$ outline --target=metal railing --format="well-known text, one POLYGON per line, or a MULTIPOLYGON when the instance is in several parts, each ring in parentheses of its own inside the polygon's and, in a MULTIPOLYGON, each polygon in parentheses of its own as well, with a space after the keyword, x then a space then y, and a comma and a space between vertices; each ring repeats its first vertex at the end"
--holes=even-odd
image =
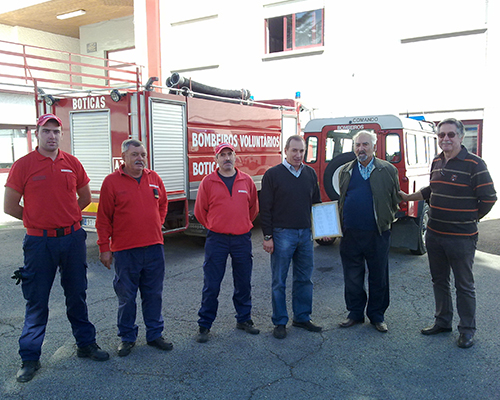
POLYGON ((46 48, 22 44, 0 40, 0 85, 35 88, 37 86, 46 90, 86 91, 116 89, 139 89, 142 77, 142 67, 134 63, 125 62, 46 48))

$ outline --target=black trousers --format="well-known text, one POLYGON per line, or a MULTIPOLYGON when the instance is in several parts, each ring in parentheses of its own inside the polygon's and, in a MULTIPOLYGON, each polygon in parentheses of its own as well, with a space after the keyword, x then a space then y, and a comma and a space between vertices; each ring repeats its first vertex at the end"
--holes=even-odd
POLYGON ((389 305, 389 282, 388 259, 390 244, 390 231, 385 231, 381 235, 376 231, 366 231, 354 229, 346 229, 340 245, 340 253, 343 265, 346 307, 349 312, 348 318, 358 321, 364 319, 365 307, 367 316, 373 324, 384 321, 384 315, 389 305), (365 274, 367 268, 368 274, 368 296, 365 288, 365 274))

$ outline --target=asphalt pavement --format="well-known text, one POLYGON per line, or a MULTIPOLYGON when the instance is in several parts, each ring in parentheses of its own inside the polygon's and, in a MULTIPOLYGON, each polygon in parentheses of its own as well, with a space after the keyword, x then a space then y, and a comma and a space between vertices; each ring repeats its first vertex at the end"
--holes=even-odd
MULTIPOLYGON (((219 312, 208 343, 200 344, 195 341, 197 313, 201 297, 203 249, 182 235, 168 237, 165 244, 166 270, 163 310, 166 338, 174 343, 173 351, 163 352, 146 345, 140 306, 138 314, 139 338, 131 354, 123 359, 117 356, 116 316, 117 302, 112 286, 113 273, 99 264, 95 233, 88 234, 88 300, 90 319, 96 326, 99 346, 111 353, 110 361, 99 362, 78 358, 64 307, 64 298, 57 278, 51 295, 49 321, 41 359, 42 367, 31 382, 16 383, 15 375, 20 364, 17 343, 24 319, 24 302, 20 289, 10 278, 12 271, 22 264, 21 243, 25 231, 20 224, 4 223, 0 230, 1 253, 0 270, 0 399, 212 399, 216 400, 305 399, 401 400, 408 399, 500 399, 500 341, 498 337, 500 299, 500 256, 478 250, 475 266, 478 306, 478 328, 475 345, 468 350, 456 347, 457 330, 432 337, 420 335, 420 329, 432 323, 434 307, 427 257, 410 255, 407 250, 391 249, 391 305, 385 316, 390 331, 383 335, 367 323, 347 329, 338 328, 338 323, 346 317, 342 272, 337 243, 328 247, 315 245, 314 298, 313 320, 324 328, 322 333, 313 333, 289 326, 287 339, 279 340, 272 337, 269 258, 261 249, 262 233, 254 228, 253 320, 262 333, 253 336, 235 328, 234 310, 231 303, 232 279, 229 267, 222 286, 219 312)), ((488 244, 498 232, 498 221, 480 223, 488 244)), ((290 286, 288 292, 290 308, 290 286)))

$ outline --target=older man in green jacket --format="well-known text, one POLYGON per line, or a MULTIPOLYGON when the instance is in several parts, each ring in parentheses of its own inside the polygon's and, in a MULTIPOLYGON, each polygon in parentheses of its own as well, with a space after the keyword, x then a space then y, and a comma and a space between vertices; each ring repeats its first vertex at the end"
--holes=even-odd
POLYGON ((354 149, 357 159, 343 166, 339 174, 340 192, 339 209, 341 218, 343 234, 340 246, 344 275, 346 307, 349 312, 348 318, 339 325, 345 329, 364 322, 365 307, 367 317, 379 332, 387 332, 388 328, 383 316, 389 305, 389 284, 388 259, 390 244, 390 229, 400 202, 398 173, 396 168, 389 162, 375 158, 377 135, 368 131, 360 131, 353 137, 354 149), (365 262, 368 268, 368 296, 364 287, 365 271, 365 262))

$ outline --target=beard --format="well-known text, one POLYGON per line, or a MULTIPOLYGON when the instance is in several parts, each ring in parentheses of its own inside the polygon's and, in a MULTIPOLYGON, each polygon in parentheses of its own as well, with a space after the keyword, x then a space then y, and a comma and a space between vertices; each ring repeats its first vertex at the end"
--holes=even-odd
POLYGON ((359 153, 357 157, 358 161, 363 162, 367 160, 368 158, 367 154, 363 152, 364 153, 359 153))

